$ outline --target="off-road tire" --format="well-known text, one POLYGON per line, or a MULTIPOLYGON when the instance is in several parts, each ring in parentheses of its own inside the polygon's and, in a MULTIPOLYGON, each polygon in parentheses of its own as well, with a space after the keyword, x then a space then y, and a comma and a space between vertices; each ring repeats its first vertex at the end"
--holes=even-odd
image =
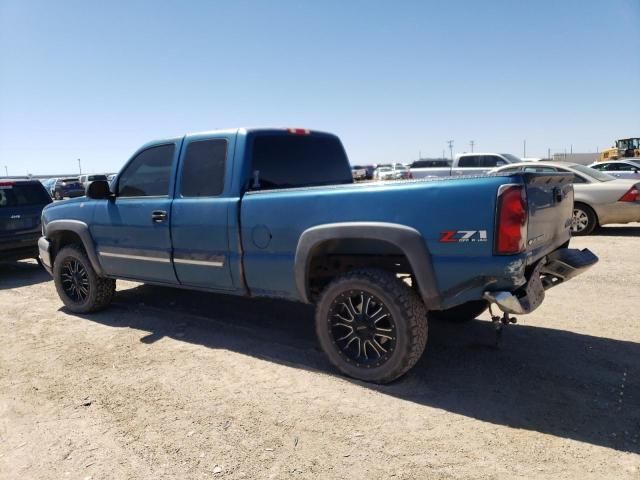
POLYGON ((341 275, 328 284, 320 295, 316 311, 316 332, 321 346, 332 364, 343 374, 360 380, 382 384, 390 382, 401 376, 414 366, 423 353, 427 340, 427 323, 425 306, 418 294, 392 273, 376 269, 359 269, 341 275), (365 291, 380 300, 392 316, 395 327, 395 350, 388 354, 389 358, 379 366, 365 365, 357 366, 355 362, 345 359, 343 352, 336 343, 330 323, 330 312, 333 304, 343 294, 355 290, 365 291))
POLYGON ((429 317, 437 320, 455 323, 462 323, 470 321, 476 318, 485 311, 486 311, 489 305, 485 300, 473 300, 446 310, 436 310, 428 312, 429 317))
POLYGON ((583 212, 586 217, 588 223, 582 230, 578 231, 573 231, 573 223, 572 226, 572 236, 582 236, 589 235, 598 225, 598 221, 597 216, 593 209, 587 205, 582 203, 576 202, 573 208, 573 215, 572 220, 574 220, 574 217, 580 214, 576 212, 583 212))
POLYGON ((53 273, 54 281, 58 295, 68 309, 75 313, 90 313, 103 309, 110 304, 114 295, 116 286, 115 280, 101 277, 97 275, 90 262, 84 250, 79 245, 69 245, 64 247, 56 254, 53 267, 53 273), (88 293, 83 301, 76 301, 68 295, 62 283, 62 271, 65 263, 68 259, 72 259, 79 263, 85 270, 88 281, 88 293))

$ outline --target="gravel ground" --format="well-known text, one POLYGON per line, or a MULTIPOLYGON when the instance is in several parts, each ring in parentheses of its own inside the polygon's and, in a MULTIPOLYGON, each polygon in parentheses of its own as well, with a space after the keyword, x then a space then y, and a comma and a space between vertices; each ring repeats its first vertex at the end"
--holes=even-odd
POLYGON ((573 247, 589 247, 600 256, 600 263, 582 276, 549 292, 544 305, 505 331, 499 350, 491 347, 495 336, 486 314, 465 326, 431 322, 427 352, 408 375, 388 386, 372 386, 337 375, 320 352, 313 331, 313 310, 304 305, 268 300, 251 300, 119 282, 114 306, 104 312, 80 317, 63 310, 50 278, 32 261, 0 265, 0 479, 307 478, 311 479, 522 478, 640 479, 640 327, 637 320, 640 295, 640 224, 623 227, 606 227, 594 236, 573 239, 573 247))

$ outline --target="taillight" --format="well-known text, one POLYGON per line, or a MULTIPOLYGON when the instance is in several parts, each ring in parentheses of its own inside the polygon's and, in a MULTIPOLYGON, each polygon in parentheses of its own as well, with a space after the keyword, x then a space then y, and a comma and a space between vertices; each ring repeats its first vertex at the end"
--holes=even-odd
POLYGON ((527 210, 526 195, 524 187, 520 185, 503 185, 498 192, 497 220, 496 231, 495 248, 496 254, 514 254, 523 252, 526 246, 527 226, 527 210))
POLYGON ((633 202, 640 201, 640 195, 639 186, 635 185, 629 189, 619 200, 619 201, 624 202, 633 202))
POLYGON ((310 134, 310 130, 309 129, 299 128, 288 128, 287 130, 290 134, 303 135, 308 135, 310 134))

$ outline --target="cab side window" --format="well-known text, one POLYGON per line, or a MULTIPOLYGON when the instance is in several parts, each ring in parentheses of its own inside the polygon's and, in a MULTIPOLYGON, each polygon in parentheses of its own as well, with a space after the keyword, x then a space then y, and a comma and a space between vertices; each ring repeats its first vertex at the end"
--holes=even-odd
POLYGON ((223 191, 226 159, 227 153, 227 141, 223 138, 213 140, 195 141, 188 144, 181 177, 181 197, 219 196, 223 191))
POLYGON ((458 167, 480 167, 480 156, 474 155, 470 155, 468 156, 460 157, 458 163, 458 167))
POLYGON ((126 197, 168 196, 169 192, 169 186, 175 148, 174 144, 152 147, 141 152, 133 159, 119 177, 118 184, 118 197, 126 197))

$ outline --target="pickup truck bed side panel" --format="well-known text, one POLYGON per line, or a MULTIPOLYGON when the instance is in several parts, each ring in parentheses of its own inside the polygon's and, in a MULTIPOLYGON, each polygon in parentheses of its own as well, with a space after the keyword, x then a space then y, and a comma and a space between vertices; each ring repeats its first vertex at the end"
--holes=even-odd
POLYGON ((401 223, 422 233, 432 258, 439 291, 447 291, 469 279, 469 272, 484 271, 485 275, 496 279, 496 285, 513 286, 513 277, 518 274, 524 282, 524 255, 493 256, 494 211, 498 187, 505 182, 505 177, 489 176, 473 178, 453 178, 444 180, 373 184, 362 184, 332 187, 308 188, 250 193, 243 196, 241 218, 245 273, 248 284, 255 295, 278 296, 301 300, 294 277, 295 253, 301 234, 308 229, 322 224, 359 221, 401 223), (469 241, 441 242, 444 231, 478 232, 469 241), (467 265, 470 259, 484 264, 486 270, 476 267, 452 269, 451 264, 467 265), (477 205, 486 206, 480 210, 477 205))

